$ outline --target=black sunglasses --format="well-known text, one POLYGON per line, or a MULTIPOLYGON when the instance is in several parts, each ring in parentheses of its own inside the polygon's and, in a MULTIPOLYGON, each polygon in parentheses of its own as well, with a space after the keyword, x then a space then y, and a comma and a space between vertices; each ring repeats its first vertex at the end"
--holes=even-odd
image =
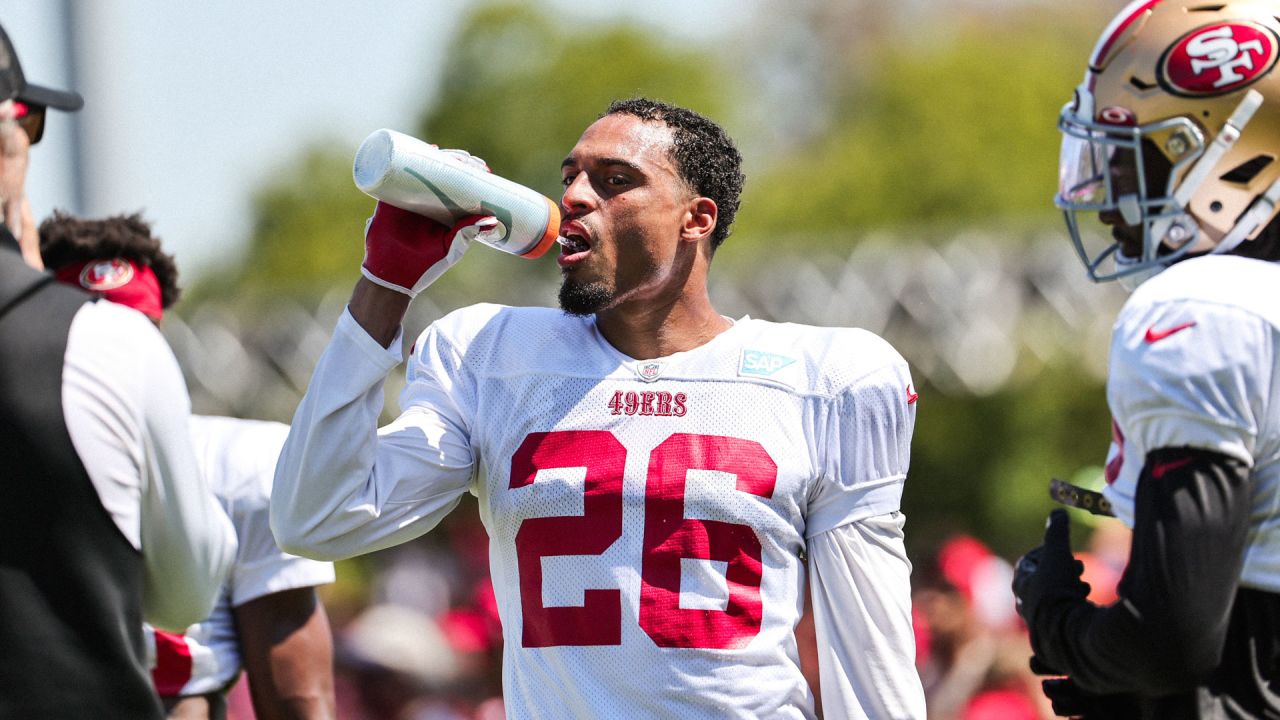
POLYGON ((15 100, 13 106, 15 113, 15 120, 28 136, 30 145, 36 144, 41 139, 45 124, 46 106, 31 104, 15 100))

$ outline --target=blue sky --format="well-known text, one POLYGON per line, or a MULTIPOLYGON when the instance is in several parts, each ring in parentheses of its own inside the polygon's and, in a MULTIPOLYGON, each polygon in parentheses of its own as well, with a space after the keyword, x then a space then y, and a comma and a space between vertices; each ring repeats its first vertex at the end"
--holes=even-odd
MULTIPOLYGON (((142 211, 191 279, 239 251, 248 233, 250 194, 287 166, 301 148, 325 139, 356 147, 365 136, 381 127, 408 128, 431 98, 447 45, 464 11, 474 4, 464 0, 328 2, 293 0, 259 3, 165 3, 140 0, 6 0, 0 19, 15 45, 29 81, 81 92, 87 104, 75 117, 53 112, 43 142, 32 150, 29 192, 38 219, 58 207, 89 216, 142 211), (70 79, 63 11, 69 7, 80 64, 78 78, 70 79), (79 123, 80 154, 74 153, 74 123, 79 123), (78 203, 74 172, 83 180, 78 203)), ((753 2, 737 0, 648 0, 636 3, 576 0, 536 1, 576 22, 627 16, 677 34, 725 34, 748 19, 753 2)))

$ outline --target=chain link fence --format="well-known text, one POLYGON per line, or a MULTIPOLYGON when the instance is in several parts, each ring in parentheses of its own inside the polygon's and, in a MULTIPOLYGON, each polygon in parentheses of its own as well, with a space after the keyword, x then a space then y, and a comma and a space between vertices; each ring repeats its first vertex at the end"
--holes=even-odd
MULTIPOLYGON (((864 239, 847 256, 777 255, 748 272, 720 276, 713 267, 711 296, 724 314, 828 326, 864 327, 888 339, 912 365, 914 378, 949 394, 985 395, 1034 374, 1045 362, 1076 362, 1097 379, 1104 377, 1110 326, 1126 294, 1114 284, 1097 285, 1089 281, 1069 245, 1057 234, 1047 233, 1019 246, 987 233, 964 233, 939 246, 913 244, 889 235, 864 239)), ((187 376, 195 411, 289 421, 350 293, 342 286, 311 305, 285 299, 250 313, 233 310, 231 302, 204 302, 189 317, 167 316, 164 330, 187 376)), ((531 276, 502 282, 510 295, 510 282, 519 282, 515 297, 538 298, 554 305, 558 281, 554 276, 531 276)), ((405 326, 410 338, 443 312, 426 294, 415 300, 405 326)), ((404 379, 394 373, 387 387, 389 415, 404 379)))

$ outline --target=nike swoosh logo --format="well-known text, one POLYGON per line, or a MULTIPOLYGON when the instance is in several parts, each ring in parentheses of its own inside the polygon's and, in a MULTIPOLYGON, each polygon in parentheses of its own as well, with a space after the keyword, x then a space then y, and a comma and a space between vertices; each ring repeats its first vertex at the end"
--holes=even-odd
POLYGON ((1192 462, 1194 458, 1182 458, 1180 459, 1171 461, 1155 465, 1152 469, 1151 474, 1154 479, 1160 479, 1167 473, 1185 466, 1192 462))
POLYGON ((908 405, 914 404, 919 398, 919 394, 914 390, 913 385, 909 383, 906 387, 907 401, 908 405))
POLYGON ((1157 330, 1154 325, 1148 328, 1144 337, 1145 342, 1149 344, 1157 342, 1185 329, 1195 326, 1197 322, 1191 321, 1160 330, 1157 330))

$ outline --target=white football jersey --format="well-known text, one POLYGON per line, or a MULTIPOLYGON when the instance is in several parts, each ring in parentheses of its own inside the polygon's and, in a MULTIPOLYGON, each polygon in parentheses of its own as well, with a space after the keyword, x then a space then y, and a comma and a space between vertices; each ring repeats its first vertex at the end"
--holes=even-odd
POLYGON ((274 422, 193 415, 190 422, 193 446, 208 485, 231 520, 240 546, 211 616, 179 634, 145 629, 154 682, 161 696, 197 695, 224 689, 238 676, 242 664, 232 609, 260 597, 282 591, 331 583, 336 579, 332 563, 311 560, 288 554, 279 549, 270 531, 268 505, 276 461, 289 428, 285 424, 274 422))
POLYGON ((510 718, 812 718, 814 700, 800 671, 794 629, 803 609, 807 551, 811 557, 825 701, 835 717, 916 717, 924 714, 909 621, 909 567, 902 544, 899 504, 908 464, 916 398, 905 362, 885 341, 866 331, 779 324, 745 318, 701 347, 655 360, 634 360, 611 347, 590 318, 570 317, 557 309, 476 305, 453 313, 429 327, 415 343, 401 400, 402 415, 354 460, 330 449, 343 438, 350 454, 371 414, 346 420, 357 395, 375 404, 381 388, 366 384, 368 360, 378 349, 346 313, 298 413, 281 459, 273 518, 277 534, 333 558, 393 545, 430 529, 467 489, 475 494, 490 538, 490 563, 504 631, 504 693, 510 718), (316 477, 332 466, 352 473, 344 480, 316 477))
POLYGON ((1113 329, 1107 398, 1114 418, 1113 442, 1108 459, 1106 493, 1120 519, 1132 527, 1136 486, 1148 452, 1163 447, 1192 447, 1211 450, 1240 459, 1251 466, 1251 526, 1241 581, 1244 586, 1280 593, 1280 363, 1280 264, 1232 256, 1207 256, 1179 262, 1139 286, 1125 304, 1113 329))

